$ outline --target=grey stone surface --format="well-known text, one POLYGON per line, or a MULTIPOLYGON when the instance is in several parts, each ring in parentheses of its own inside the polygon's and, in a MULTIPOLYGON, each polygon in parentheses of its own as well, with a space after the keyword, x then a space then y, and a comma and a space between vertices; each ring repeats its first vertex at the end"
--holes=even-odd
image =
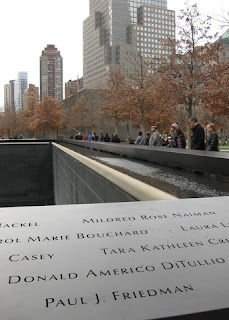
POLYGON ((0 188, 0 207, 9 206, 40 205, 54 204, 53 193, 52 155, 51 145, 49 143, 45 144, 41 143, 32 144, 31 141, 27 144, 23 143, 0 143, 0 175, 1 179, 0 188))
POLYGON ((67 144, 75 144, 79 146, 84 146, 93 148, 96 150, 100 150, 124 156, 131 158, 135 158, 153 163, 157 163, 162 165, 181 168, 201 172, 205 172, 225 176, 229 176, 229 154, 225 153, 190 150, 177 149, 173 149, 164 147, 157 147, 151 148, 144 146, 127 145, 123 144, 109 143, 93 142, 70 140, 64 140, 64 145, 67 146, 67 144))
POLYGON ((229 196, 224 198, 106 204, 16 208, 0 208, 0 287, 0 313, 3 320, 29 319, 38 320, 104 320, 139 320, 168 318, 175 319, 228 319, 229 272, 228 237, 229 222, 228 217, 229 196))
POLYGON ((91 169, 88 168, 64 152, 53 146, 53 163, 54 185, 54 196, 56 205, 64 204, 103 203, 129 201, 135 201, 135 199, 124 191, 119 188, 96 173, 91 169))
POLYGON ((163 320, 207 320, 224 319, 228 319, 229 311, 229 310, 227 307, 226 309, 210 311, 206 312, 197 313, 186 315, 171 317, 167 318, 163 318, 163 320))

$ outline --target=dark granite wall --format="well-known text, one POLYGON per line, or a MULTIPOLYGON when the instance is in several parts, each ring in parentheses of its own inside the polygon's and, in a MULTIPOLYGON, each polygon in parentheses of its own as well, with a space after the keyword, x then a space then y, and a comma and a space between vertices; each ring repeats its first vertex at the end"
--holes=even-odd
POLYGON ((53 191, 52 157, 52 151, 51 144, 42 144, 38 143, 34 144, 27 144, 13 143, 7 144, 0 144, 0 207, 34 205, 50 205, 54 204, 53 191))
POLYGON ((85 166, 61 150, 54 146, 53 147, 53 161, 54 183, 54 194, 56 205, 86 203, 84 204, 97 203, 103 203, 122 202, 137 201, 135 199, 99 175, 89 168, 85 166))

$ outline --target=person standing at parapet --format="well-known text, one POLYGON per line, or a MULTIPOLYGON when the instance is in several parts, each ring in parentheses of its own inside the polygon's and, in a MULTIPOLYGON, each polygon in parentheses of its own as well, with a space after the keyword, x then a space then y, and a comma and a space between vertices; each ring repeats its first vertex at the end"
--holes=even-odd
POLYGON ((92 140, 96 142, 100 139, 98 137, 95 132, 93 136, 92 135, 92 140))
POLYGON ((108 134, 107 132, 104 138, 104 142, 110 142, 111 140, 111 139, 108 134))
POLYGON ((173 123, 170 127, 170 128, 172 135, 171 141, 170 143, 170 147, 173 148, 180 148, 178 149, 184 148, 185 150, 186 146, 186 140, 183 132, 179 129, 179 125, 177 123, 173 123))
POLYGON ((177 138, 177 145, 179 149, 186 149, 186 139, 184 134, 179 128, 176 130, 177 138))
POLYGON ((170 128, 171 136, 171 140, 169 146, 172 148, 178 148, 177 139, 177 133, 176 131, 178 128, 179 127, 177 123, 172 123, 174 124, 171 124, 170 128))
POLYGON ((214 123, 209 123, 207 126, 207 130, 210 135, 209 139, 207 139, 206 144, 206 150, 211 151, 219 151, 219 145, 218 136, 216 132, 216 127, 214 123))
POLYGON ((120 137, 119 139, 118 134, 114 133, 112 140, 112 143, 120 143, 120 137))
POLYGON ((78 140, 83 140, 83 137, 81 133, 78 133, 77 141, 78 140))
POLYGON ((138 132, 138 136, 135 142, 136 145, 143 145, 144 144, 144 140, 142 132, 140 132, 142 131, 138 132))
POLYGON ((149 141, 149 145, 150 147, 155 146, 161 146, 161 140, 160 135, 158 131, 156 126, 152 126, 151 129, 151 130, 153 133, 149 141))
POLYGON ((193 116, 189 120, 192 132, 191 143, 191 149, 196 150, 205 150, 205 133, 203 128, 198 122, 198 121, 197 117, 193 116))
POLYGON ((88 141, 92 141, 93 139, 93 138, 92 134, 89 134, 88 137, 88 141))
POLYGON ((149 146, 149 141, 151 136, 150 132, 147 132, 146 135, 145 143, 144 144, 145 146, 149 146))
POLYGON ((104 142, 104 135, 102 131, 100 133, 100 139, 99 140, 100 142, 104 142))

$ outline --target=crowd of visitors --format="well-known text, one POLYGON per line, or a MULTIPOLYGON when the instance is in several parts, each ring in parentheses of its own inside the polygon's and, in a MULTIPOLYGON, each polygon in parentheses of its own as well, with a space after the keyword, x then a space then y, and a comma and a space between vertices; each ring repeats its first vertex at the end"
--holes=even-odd
MULTIPOLYGON (((173 123, 170 127, 170 133, 165 135, 160 135, 156 126, 151 126, 152 135, 148 131, 144 140, 141 130, 138 134, 138 136, 134 143, 137 145, 144 145, 152 147, 157 146, 184 149, 186 148, 186 139, 184 134, 177 123, 173 123)), ((192 133, 191 140, 191 149, 196 150, 219 151, 219 141, 218 136, 216 132, 216 127, 214 123, 209 123, 206 128, 209 136, 205 137, 205 131, 203 127, 199 123, 197 118, 194 116, 189 119, 192 133)), ((127 142, 130 143, 131 139, 129 138, 127 142)))
MULTIPOLYGON (((18 134, 20 135, 16 134, 12 136, 11 134, 9 138, 10 140, 15 139, 13 140, 23 139, 23 138, 22 134, 18 134)), ((4 136, 0 136, 0 139, 9 139, 4 136)))
MULTIPOLYGON (((151 132, 147 132, 145 138, 142 131, 139 131, 136 140, 132 140, 130 136, 126 139, 126 143, 130 144, 141 145, 152 147, 159 147, 159 146, 172 148, 185 149, 186 147, 186 138, 184 134, 177 123, 173 123, 170 127, 169 133, 165 135, 161 135, 158 130, 157 126, 153 125, 151 128, 151 132)), ((216 127, 214 123, 209 123, 206 128, 208 135, 206 139, 205 132, 204 128, 200 125, 197 118, 194 116, 189 119, 192 133, 191 142, 191 149, 198 150, 219 151, 219 141, 218 136, 216 132, 216 127)), ((94 131, 94 135, 90 134, 82 135, 81 133, 77 133, 75 137, 76 140, 93 141, 104 142, 121 143, 119 136, 115 133, 110 137, 107 132, 104 137, 103 132, 100 132, 99 138, 94 131)), ((73 140, 73 135, 69 138, 73 140)))

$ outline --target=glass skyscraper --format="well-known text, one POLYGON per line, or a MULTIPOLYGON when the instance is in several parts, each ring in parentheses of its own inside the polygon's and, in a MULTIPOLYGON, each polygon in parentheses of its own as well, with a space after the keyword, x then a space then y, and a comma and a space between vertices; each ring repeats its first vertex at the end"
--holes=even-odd
POLYGON ((18 110, 23 109, 24 105, 24 103, 23 96, 25 91, 28 87, 28 73, 26 72, 19 72, 18 75, 15 85, 15 97, 14 95, 15 103, 15 109, 18 110))
POLYGON ((167 0, 90 0, 90 15, 84 22, 84 88, 101 88, 106 86, 106 82, 107 76, 111 68, 118 64, 124 65, 128 69, 126 55, 136 55, 137 53, 147 60, 151 60, 162 56, 168 54, 161 44, 161 40, 168 38, 175 38, 175 12, 167 9, 167 0))

